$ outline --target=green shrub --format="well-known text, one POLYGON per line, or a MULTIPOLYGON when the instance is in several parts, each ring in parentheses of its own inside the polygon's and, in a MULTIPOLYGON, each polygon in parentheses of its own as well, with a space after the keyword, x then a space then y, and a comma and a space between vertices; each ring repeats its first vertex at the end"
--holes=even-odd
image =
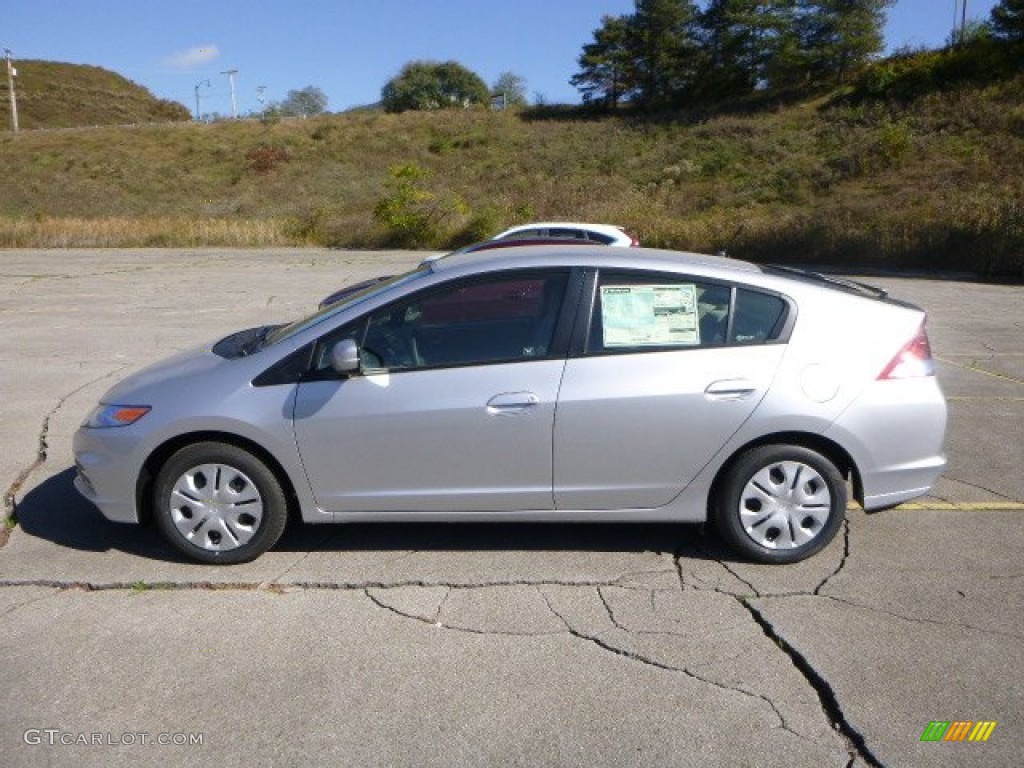
POLYGON ((465 213, 466 205, 459 197, 445 198, 423 186, 429 172, 413 164, 406 164, 392 167, 389 171, 390 178, 387 183, 387 194, 376 203, 373 214, 375 220, 384 226, 387 232, 387 243, 396 247, 436 247, 447 240, 446 235, 452 221, 457 215, 465 213))

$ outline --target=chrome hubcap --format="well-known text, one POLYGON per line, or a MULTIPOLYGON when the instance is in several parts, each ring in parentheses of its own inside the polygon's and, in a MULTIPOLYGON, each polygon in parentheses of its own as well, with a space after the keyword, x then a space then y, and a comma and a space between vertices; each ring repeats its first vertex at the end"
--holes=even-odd
POLYGON ((171 519, 181 536, 194 545, 210 551, 232 550, 247 543, 257 531, 263 516, 263 502, 260 493, 249 477, 236 468, 223 464, 203 464, 189 469, 174 483, 170 496, 171 519))
POLYGON ((827 484, 820 474, 809 465, 795 461, 785 461, 771 464, 758 471, 745 486, 740 498, 739 509, 741 523, 748 536, 759 545, 771 549, 789 549, 801 546, 815 538, 823 529, 830 515, 832 498, 827 484))

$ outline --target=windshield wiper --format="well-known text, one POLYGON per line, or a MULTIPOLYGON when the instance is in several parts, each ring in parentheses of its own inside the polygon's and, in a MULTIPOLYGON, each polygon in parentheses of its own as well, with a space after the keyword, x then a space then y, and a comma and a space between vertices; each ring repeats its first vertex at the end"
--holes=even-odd
POLYGON ((240 347, 240 356, 247 356, 259 350, 270 333, 280 327, 280 325, 266 325, 257 329, 253 336, 240 347))

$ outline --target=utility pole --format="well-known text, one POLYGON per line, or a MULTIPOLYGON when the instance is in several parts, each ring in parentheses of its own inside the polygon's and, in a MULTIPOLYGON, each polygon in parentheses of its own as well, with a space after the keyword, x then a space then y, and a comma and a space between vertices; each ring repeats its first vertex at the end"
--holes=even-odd
POLYGON ((207 88, 211 87, 210 80, 206 79, 201 81, 195 85, 196 115, 196 120, 198 123, 201 119, 200 98, 199 91, 200 87, 205 84, 207 88))
POLYGON ((952 40, 954 46, 965 44, 966 34, 967 8, 967 0, 954 0, 954 22, 952 40))
POLYGON ((237 119, 236 85, 235 76, 239 73, 237 69, 220 72, 229 76, 231 90, 232 110, 232 117, 237 119))
POLYGON ((12 51, 5 48, 5 54, 7 69, 9 93, 11 109, 11 119, 12 131, 16 133, 19 129, 15 87, 14 83, 14 79, 17 74, 12 62, 12 51))
POLYGON ((261 106, 261 116, 264 120, 266 117, 266 110, 265 106, 266 102, 266 98, 265 93, 268 87, 264 85, 259 85, 256 90, 257 92, 257 99, 261 106))

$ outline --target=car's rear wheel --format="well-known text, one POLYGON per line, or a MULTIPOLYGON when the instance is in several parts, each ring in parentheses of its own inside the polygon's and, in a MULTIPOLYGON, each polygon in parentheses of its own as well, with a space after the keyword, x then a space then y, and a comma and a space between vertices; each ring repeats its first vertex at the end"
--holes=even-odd
POLYGON ((740 455, 728 470, 719 486, 714 500, 716 525, 724 538, 743 555, 762 563, 792 563, 806 558, 822 549, 834 538, 844 519, 847 502, 847 490, 843 477, 833 463, 815 451, 800 446, 766 445, 753 448, 740 455))
POLYGON ((253 560, 274 545, 282 534, 287 518, 286 498, 280 483, 272 471, 256 456, 236 446, 211 441, 185 446, 170 457, 159 472, 155 486, 155 518, 164 537, 177 549, 192 559, 211 564, 235 564, 253 560))

